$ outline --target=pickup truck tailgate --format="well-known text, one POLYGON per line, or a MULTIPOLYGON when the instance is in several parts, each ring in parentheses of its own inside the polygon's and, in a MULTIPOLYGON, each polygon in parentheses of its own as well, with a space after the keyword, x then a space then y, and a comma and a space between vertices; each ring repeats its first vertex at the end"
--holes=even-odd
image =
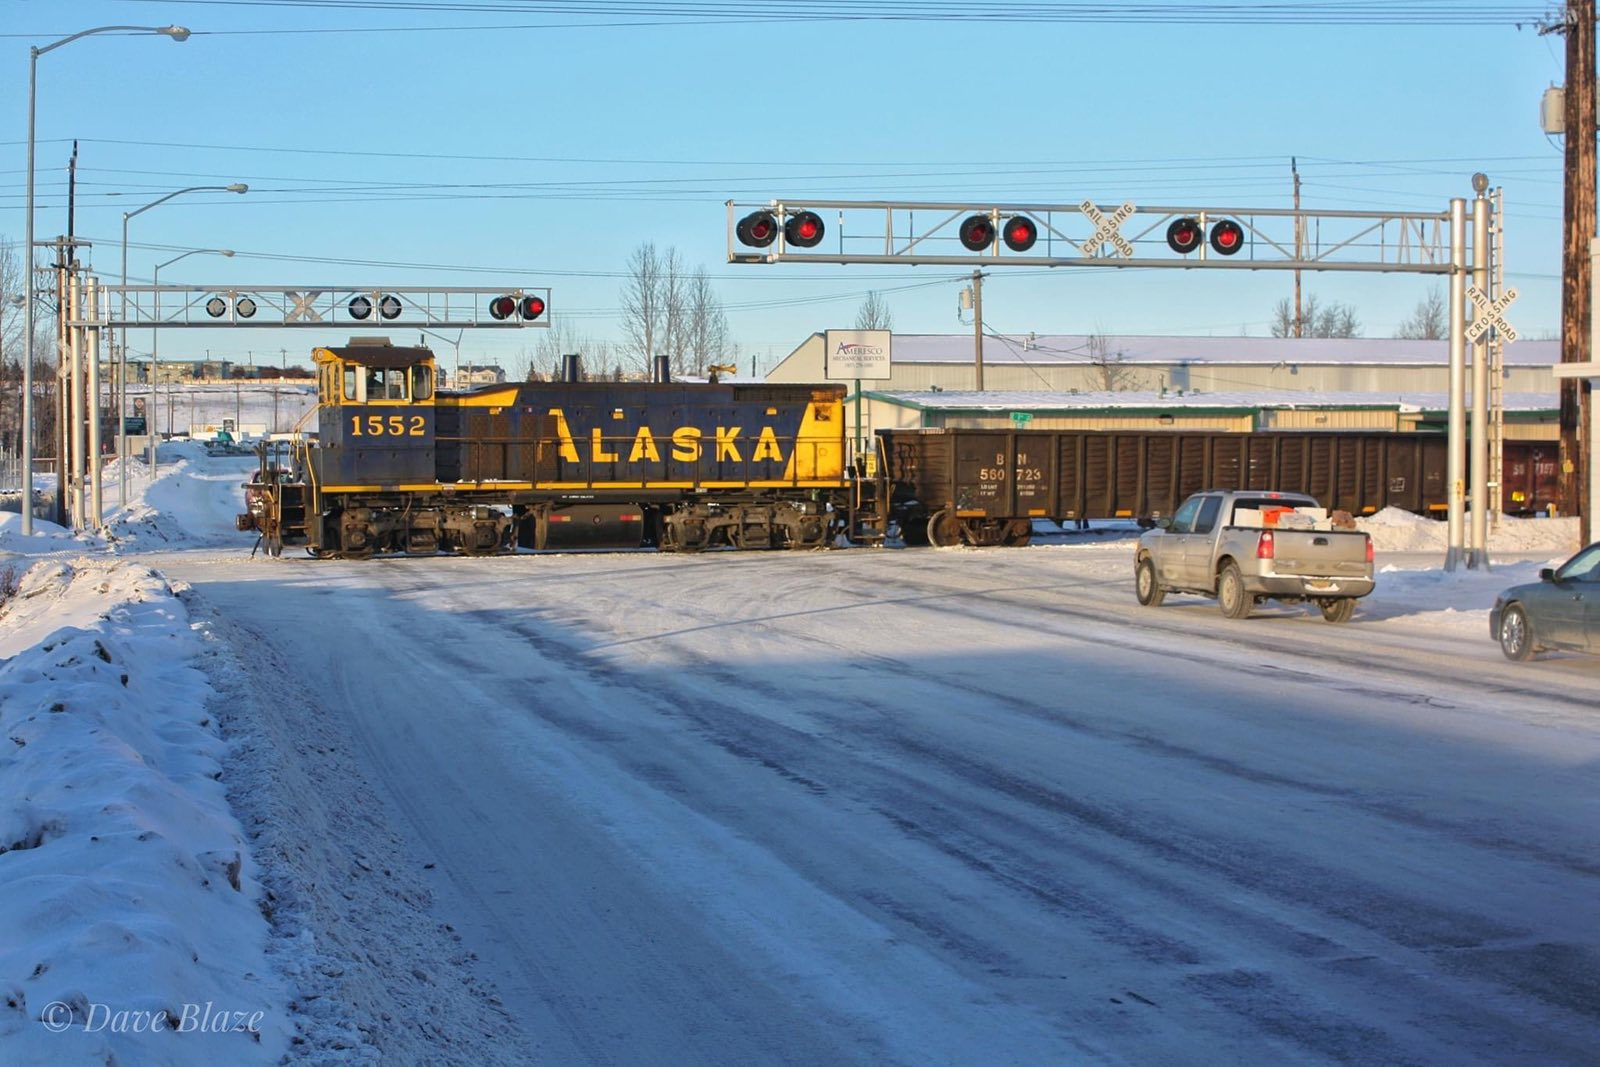
POLYGON ((1364 532, 1343 530, 1302 530, 1280 529, 1273 532, 1273 552, 1271 572, 1279 576, 1334 577, 1365 577, 1368 572, 1368 537, 1364 532))

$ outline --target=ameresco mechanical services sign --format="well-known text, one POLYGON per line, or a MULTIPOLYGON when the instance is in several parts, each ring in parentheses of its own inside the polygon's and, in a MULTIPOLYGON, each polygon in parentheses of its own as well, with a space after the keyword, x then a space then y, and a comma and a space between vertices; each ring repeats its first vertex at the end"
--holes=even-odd
POLYGON ((891 332, 886 330, 828 330, 825 335, 825 378, 829 380, 883 380, 891 377, 891 332))

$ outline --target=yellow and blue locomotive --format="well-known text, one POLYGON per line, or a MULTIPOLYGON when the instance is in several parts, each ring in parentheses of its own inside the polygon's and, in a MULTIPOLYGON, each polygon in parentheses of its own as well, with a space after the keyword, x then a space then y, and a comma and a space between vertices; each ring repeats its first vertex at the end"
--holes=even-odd
POLYGON ((348 346, 314 351, 319 387, 315 432, 263 450, 261 467, 248 484, 240 528, 258 530, 270 555, 299 544, 316 556, 366 557, 376 553, 499 552, 518 546, 541 548, 655 547, 688 552, 721 545, 742 548, 817 548, 832 545, 840 535, 868 543, 882 538, 867 522, 870 486, 847 467, 843 386, 670 382, 660 361, 651 382, 580 381, 575 357, 569 357, 561 382, 515 382, 458 392, 437 390, 435 356, 426 348, 355 339, 348 346))

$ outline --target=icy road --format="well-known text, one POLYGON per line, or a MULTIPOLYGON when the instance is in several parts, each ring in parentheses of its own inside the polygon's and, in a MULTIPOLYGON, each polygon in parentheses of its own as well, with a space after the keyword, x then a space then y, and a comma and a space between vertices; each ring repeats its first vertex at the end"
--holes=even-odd
MULTIPOLYGON (((426 1000, 434 939, 474 956, 480 995, 435 1021, 439 1035, 494 1032, 484 1048, 508 1061, 556 1064, 1594 1063, 1600 1033, 1600 661, 1568 656, 1510 665, 1487 636, 1483 611, 1413 611, 1429 590, 1413 581, 1413 603, 1376 594, 1346 627, 1282 606, 1230 623, 1208 601, 1176 596, 1158 610, 1136 605, 1127 541, 1006 551, 860 550, 805 554, 585 554, 360 562, 241 561, 238 550, 174 553, 157 561, 238 653, 235 728, 267 741, 291 833, 256 843, 263 864, 293 856, 345 955, 344 1007, 358 1016, 426 1000)), ((428 1033, 371 1023, 368 1037, 398 1060, 427 1047, 428 1033)))

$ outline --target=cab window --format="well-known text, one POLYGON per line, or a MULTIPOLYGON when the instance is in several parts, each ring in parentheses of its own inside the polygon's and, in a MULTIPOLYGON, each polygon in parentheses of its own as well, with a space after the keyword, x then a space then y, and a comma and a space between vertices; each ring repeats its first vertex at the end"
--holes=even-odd
POLYGON ((404 400, 406 395, 405 383, 406 379, 406 371, 402 368, 368 368, 365 378, 365 398, 366 402, 393 400, 404 400))
POLYGON ((1201 504, 1201 498, 1191 498, 1183 503, 1173 516, 1169 529, 1173 533, 1188 533, 1193 531, 1195 520, 1201 504))
POLYGON ((357 373, 356 368, 348 366, 343 369, 343 399, 347 401, 357 401, 357 373))
POLYGON ((1199 533, 1209 533, 1214 530, 1221 505, 1222 500, 1221 496, 1209 496, 1203 499, 1192 532, 1199 533))
POLYGON ((411 367, 411 396, 414 401, 424 401, 430 398, 432 394, 433 375, 430 367, 421 364, 411 367))

